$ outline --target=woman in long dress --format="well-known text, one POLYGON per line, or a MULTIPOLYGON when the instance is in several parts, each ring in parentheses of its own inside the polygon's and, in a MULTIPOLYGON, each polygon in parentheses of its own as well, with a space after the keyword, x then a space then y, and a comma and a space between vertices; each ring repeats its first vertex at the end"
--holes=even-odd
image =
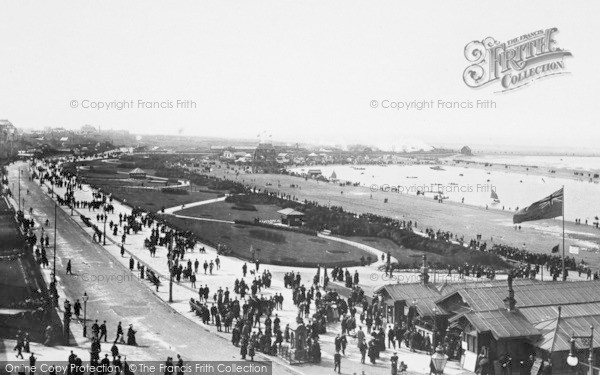
POLYGON ((136 331, 134 331, 131 324, 130 324, 127 335, 128 339, 127 340, 127 344, 137 346, 135 335, 136 331))

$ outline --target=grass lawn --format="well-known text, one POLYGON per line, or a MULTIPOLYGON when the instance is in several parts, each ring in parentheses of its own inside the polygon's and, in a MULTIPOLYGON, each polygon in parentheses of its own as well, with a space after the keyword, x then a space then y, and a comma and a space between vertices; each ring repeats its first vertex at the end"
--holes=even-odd
POLYGON ((176 194, 164 193, 159 190, 142 189, 132 188, 118 188, 108 189, 109 192, 112 192, 114 197, 120 201, 132 207, 140 207, 149 212, 156 212, 160 211, 162 207, 167 208, 195 202, 217 198, 219 196, 217 193, 192 191, 188 194, 182 195, 176 194))
POLYGON ((362 250, 349 245, 304 234, 288 231, 250 226, 212 222, 202 222, 194 220, 174 218, 172 217, 167 219, 180 228, 192 231, 200 237, 216 244, 223 244, 233 251, 233 255, 243 259, 252 260, 250 249, 251 244, 256 251, 257 256, 263 263, 303 267, 314 267, 318 265, 331 267, 336 265, 343 266, 359 265, 361 256, 366 258, 369 254, 362 250))
MULTIPOLYGON (((216 192, 208 191, 206 187, 196 186, 191 186, 192 192, 187 188, 185 189, 189 194, 174 194, 161 192, 159 188, 176 185, 174 182, 167 183, 167 181, 148 178, 144 180, 140 180, 130 179, 128 174, 118 173, 116 164, 96 162, 89 163, 98 170, 89 171, 85 170, 79 172, 79 175, 84 178, 85 182, 91 185, 95 188, 99 188, 106 193, 110 193, 118 200, 132 207, 139 207, 149 212, 157 212, 164 208, 183 205, 199 201, 217 198, 221 192, 216 192), (142 187, 152 187, 157 189, 145 189, 142 187)), ((150 170, 146 170, 149 174, 154 172, 150 170)))
POLYGON ((236 220, 252 221, 256 218, 263 220, 267 220, 280 219, 280 214, 276 213, 281 208, 274 205, 254 205, 257 211, 249 211, 236 209, 232 208, 235 204, 224 202, 219 202, 210 204, 187 208, 175 213, 181 215, 233 221, 236 220))

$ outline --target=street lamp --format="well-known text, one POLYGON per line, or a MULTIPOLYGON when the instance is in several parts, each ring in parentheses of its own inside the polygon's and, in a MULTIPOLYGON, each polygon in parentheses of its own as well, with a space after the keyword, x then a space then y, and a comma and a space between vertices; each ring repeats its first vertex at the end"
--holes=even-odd
POLYGON ((441 346, 437 346, 435 352, 431 357, 431 362, 433 365, 434 370, 435 368, 435 374, 443 374, 444 369, 446 365, 448 358, 444 353, 443 349, 441 346))
POLYGON ((433 324, 432 343, 432 347, 437 347, 436 335, 437 325, 437 314, 439 310, 436 305, 433 308, 433 324))
POLYGON ((21 199, 21 183, 20 181, 21 171, 19 167, 18 172, 18 195, 19 211, 21 211, 21 203, 20 205, 21 199))
POLYGON ((569 366, 573 367, 577 366, 579 362, 578 357, 574 356, 575 342, 576 339, 581 339, 585 342, 589 342, 589 353, 588 362, 589 369, 588 371, 589 375, 593 375, 593 359, 594 339, 593 341, 594 335, 594 327, 590 325, 590 335, 586 336, 578 336, 572 335, 571 342, 571 346, 569 354, 566 361, 569 366))
POLYGON ((57 237, 57 208, 58 206, 56 202, 54 202, 54 236, 53 241, 54 251, 53 258, 54 256, 53 263, 53 279, 55 283, 56 281, 56 265, 57 245, 57 241, 56 243, 57 237))
POLYGON ((103 244, 105 247, 106 243, 106 231, 107 215, 105 210, 104 215, 104 225, 103 240, 103 244))
POLYGON ((89 298, 89 297, 85 291, 83 296, 84 306, 84 321, 83 336, 87 338, 87 302, 89 298))

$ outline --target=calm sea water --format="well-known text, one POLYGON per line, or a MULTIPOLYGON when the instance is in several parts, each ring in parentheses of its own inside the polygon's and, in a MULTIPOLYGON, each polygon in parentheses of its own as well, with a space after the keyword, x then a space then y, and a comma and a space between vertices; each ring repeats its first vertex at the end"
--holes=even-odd
POLYGON ((330 177, 334 170, 338 180, 356 182, 364 186, 378 189, 383 186, 387 190, 395 190, 402 194, 416 195, 418 191, 425 191, 425 196, 433 198, 439 191, 450 200, 467 204, 496 209, 514 210, 528 205, 549 195, 564 186, 565 190, 565 218, 570 221, 580 218, 583 222, 594 223, 596 216, 600 216, 600 182, 589 182, 588 178, 578 180, 553 177, 546 177, 501 171, 487 171, 478 168, 442 166, 443 170, 435 170, 427 165, 391 165, 386 167, 382 166, 326 166, 294 168, 295 172, 302 173, 310 169, 320 169, 325 177, 330 177), (490 193, 494 189, 501 203, 494 203, 490 193))
POLYGON ((537 166, 544 169, 555 169, 562 168, 585 171, 600 171, 600 157, 596 156, 551 156, 529 155, 475 155, 473 156, 461 156, 451 157, 454 159, 469 160, 474 162, 498 164, 504 164, 530 166, 537 166))

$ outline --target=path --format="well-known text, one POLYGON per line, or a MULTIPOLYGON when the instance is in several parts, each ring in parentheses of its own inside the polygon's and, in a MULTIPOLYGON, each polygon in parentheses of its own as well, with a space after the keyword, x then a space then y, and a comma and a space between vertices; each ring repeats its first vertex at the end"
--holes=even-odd
MULTIPOLYGON (((222 197, 220 197, 212 199, 199 201, 182 205, 175 206, 173 207, 167 208, 164 210, 164 214, 173 214, 178 211, 185 209, 203 205, 208 204, 219 202, 223 202, 228 197, 226 196, 222 197)), ((161 212, 158 213, 162 213, 162 210, 161 212)))

